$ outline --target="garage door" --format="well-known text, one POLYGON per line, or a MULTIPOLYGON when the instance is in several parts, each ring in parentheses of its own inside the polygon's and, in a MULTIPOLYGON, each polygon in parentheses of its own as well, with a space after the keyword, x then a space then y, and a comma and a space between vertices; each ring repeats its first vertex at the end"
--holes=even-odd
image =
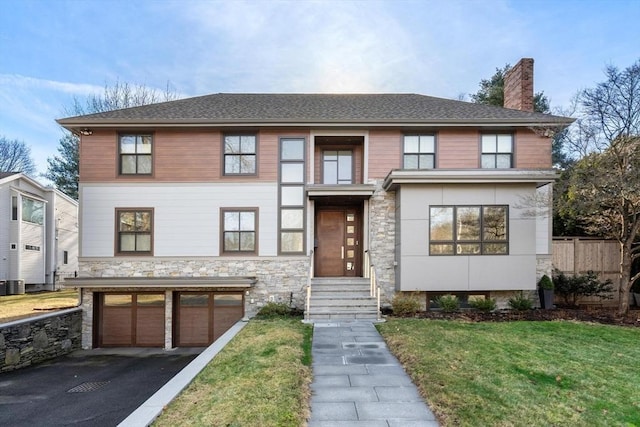
POLYGON ((165 324, 165 302, 164 293, 105 293, 100 295, 99 346, 104 347, 122 346, 151 347, 164 347, 165 324))
POLYGON ((174 299, 175 303, 175 317, 174 346, 180 347, 197 346, 207 346, 217 339, 232 326, 244 316, 243 293, 201 292, 179 292, 174 299))

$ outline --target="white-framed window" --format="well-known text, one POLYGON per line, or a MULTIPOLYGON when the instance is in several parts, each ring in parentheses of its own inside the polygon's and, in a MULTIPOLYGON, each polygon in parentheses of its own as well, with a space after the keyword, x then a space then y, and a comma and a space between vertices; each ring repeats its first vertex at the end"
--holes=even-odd
POLYGON ((22 196, 22 221, 32 223, 32 224, 43 225, 44 223, 44 212, 45 204, 44 202, 26 197, 22 196))
POLYGON ((483 134, 481 137, 482 152, 481 157, 481 167, 490 169, 493 168, 504 169, 513 167, 513 134, 483 134))

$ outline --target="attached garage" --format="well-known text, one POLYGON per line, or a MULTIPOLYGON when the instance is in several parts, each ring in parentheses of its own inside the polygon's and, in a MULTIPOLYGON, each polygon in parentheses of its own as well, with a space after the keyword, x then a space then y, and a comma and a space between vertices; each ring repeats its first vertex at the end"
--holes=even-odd
POLYGON ((165 329, 165 293, 154 293, 142 292, 140 293, 101 293, 97 295, 99 320, 97 324, 98 328, 98 347, 121 347, 125 346, 140 347, 164 347, 165 329))

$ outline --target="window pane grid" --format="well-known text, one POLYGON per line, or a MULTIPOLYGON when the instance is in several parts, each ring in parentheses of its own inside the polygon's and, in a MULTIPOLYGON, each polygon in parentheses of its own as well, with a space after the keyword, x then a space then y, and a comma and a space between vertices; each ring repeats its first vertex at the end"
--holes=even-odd
POLYGON ((404 140, 403 157, 405 169, 431 169, 435 168, 435 135, 405 135, 404 140))
POLYGON ((120 166, 120 174, 127 174, 150 175, 152 172, 152 135, 120 135, 119 140, 120 166))
POLYGON ((430 206, 430 236, 429 249, 430 255, 508 255, 508 206, 430 206))
POLYGON ((251 175, 256 174, 256 135, 226 135, 224 138, 224 175, 251 175))
POLYGON ((152 251, 152 212, 148 210, 125 211, 117 210, 118 226, 118 238, 117 247, 119 253, 131 253, 150 254, 152 251))
POLYGON ((242 210, 234 211, 228 210, 222 212, 222 224, 223 228, 222 235, 222 251, 226 253, 239 253, 241 252, 256 253, 256 222, 257 218, 256 211, 252 210, 242 210))
POLYGON ((513 136, 510 134, 486 134, 481 137, 482 154, 481 157, 481 168, 493 168, 504 169, 513 167, 513 136))
MULTIPOLYGON (((279 253, 299 254, 304 252, 305 210, 306 200, 304 186, 306 180, 305 161, 305 153, 306 141, 302 138, 280 138, 280 173, 279 180, 280 188, 279 211, 279 253)), ((332 162, 335 166, 334 179, 336 179, 339 159, 338 152, 334 150, 331 154, 332 162)))

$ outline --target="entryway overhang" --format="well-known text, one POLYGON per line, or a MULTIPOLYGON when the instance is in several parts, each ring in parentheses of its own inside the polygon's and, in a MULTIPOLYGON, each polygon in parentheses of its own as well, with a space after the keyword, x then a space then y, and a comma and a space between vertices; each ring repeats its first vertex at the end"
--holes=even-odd
POLYGON ((479 170, 434 170, 393 170, 388 174, 383 183, 383 189, 386 191, 394 191, 398 186, 406 184, 503 184, 526 183, 534 183, 538 188, 558 180, 559 176, 554 170, 489 170, 485 169, 479 170))
POLYGON ((249 288, 254 286, 257 281, 257 277, 101 277, 97 278, 70 278, 65 280, 64 287, 93 288, 97 289, 104 288, 249 288))
POLYGON ((353 200, 363 200, 368 199, 375 193, 375 186, 371 184, 341 184, 337 185, 317 184, 311 184, 306 186, 307 196, 311 199, 317 199, 331 197, 349 198, 353 200))

